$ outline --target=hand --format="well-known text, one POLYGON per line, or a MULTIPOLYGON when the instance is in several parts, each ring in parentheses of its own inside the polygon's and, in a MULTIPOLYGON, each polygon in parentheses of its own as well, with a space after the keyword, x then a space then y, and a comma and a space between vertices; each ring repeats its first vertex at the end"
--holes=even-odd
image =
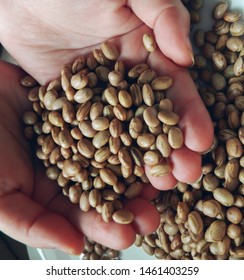
POLYGON ((42 84, 58 76, 63 65, 71 62, 81 54, 88 53, 106 39, 111 39, 119 48, 121 52, 121 58, 131 64, 146 61, 160 74, 166 74, 172 77, 174 81, 172 88, 168 91, 168 95, 174 102, 175 110, 181 117, 180 126, 184 132, 185 142, 185 147, 173 152, 170 158, 174 170, 169 175, 158 178, 151 177, 146 169, 151 182, 157 189, 169 189, 176 185, 177 181, 193 182, 201 176, 201 158, 198 153, 207 150, 213 142, 213 127, 208 114, 187 71, 180 67, 192 65, 192 48, 188 37, 189 29, 189 16, 180 0, 134 0, 122 1, 102 0, 80 1, 76 0, 69 2, 63 0, 55 1, 36 1, 20 0, 13 5, 10 1, 0 1, 0 34, 2 43, 22 67, 42 84), (154 32, 159 49, 148 56, 142 44, 142 35, 150 30, 154 32))
POLYGON ((26 111, 30 105, 27 98, 27 91, 19 84, 20 78, 27 75, 16 66, 0 61, 0 82, 1 86, 0 91, 0 97, 1 101, 0 110, 0 230, 23 243, 35 247, 42 247, 59 249, 71 254, 77 254, 81 253, 84 243, 83 234, 94 240, 111 248, 119 249, 123 249, 128 247, 134 243, 136 233, 145 234, 155 231, 159 223, 159 214, 148 200, 157 196, 157 191, 153 188, 147 185, 147 194, 143 192, 141 197, 129 202, 126 207, 135 213, 135 221, 129 225, 119 225, 114 222, 106 223, 102 221, 101 215, 94 210, 85 213, 81 212, 78 206, 70 203, 69 199, 63 196, 61 189, 54 182, 47 179, 41 163, 34 160, 28 141, 24 138, 22 116, 24 111, 26 111))

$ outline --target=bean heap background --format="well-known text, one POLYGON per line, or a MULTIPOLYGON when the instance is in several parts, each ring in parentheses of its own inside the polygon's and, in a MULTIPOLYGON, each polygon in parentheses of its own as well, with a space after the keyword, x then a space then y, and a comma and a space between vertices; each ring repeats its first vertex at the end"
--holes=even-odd
MULTIPOLYGON (((148 182, 142 167, 145 163, 160 166, 154 175, 161 175, 170 171, 170 167, 165 160, 170 153, 170 149, 180 147, 183 142, 182 134, 177 126, 178 116, 173 113, 173 104, 165 96, 164 91, 172 84, 169 76, 163 79, 167 86, 159 91, 154 88, 152 94, 143 94, 143 84, 151 84, 156 75, 153 70, 146 70, 147 66, 141 64, 135 72, 137 77, 127 80, 125 73, 129 74, 123 62, 116 62, 117 56, 113 58, 112 66, 106 64, 107 58, 101 63, 102 52, 97 52, 98 61, 93 53, 85 59, 90 71, 82 70, 84 58, 80 58, 71 66, 65 66, 61 73, 61 80, 57 79, 45 87, 34 87, 30 92, 29 97, 32 102, 35 114, 28 112, 24 119, 27 126, 25 132, 28 139, 37 134, 37 142, 40 147, 37 151, 37 156, 42 159, 47 169, 47 174, 50 179, 57 180, 64 193, 74 203, 80 203, 82 211, 87 211, 92 207, 102 214, 105 221, 111 220, 115 211, 123 209, 123 200, 132 198, 140 193, 143 182, 148 182), (84 135, 90 142, 91 136, 87 137, 86 132, 90 131, 92 120, 90 116, 93 103, 103 103, 102 117, 108 118, 110 124, 115 114, 124 127, 119 138, 123 155, 119 159, 119 154, 111 152, 110 140, 104 145, 110 148, 101 150, 107 166, 113 172, 111 184, 111 175, 103 177, 99 171, 104 169, 103 162, 97 161, 90 145, 88 145, 84 156, 76 145, 84 135), (89 77, 88 87, 92 88, 93 94, 88 90, 85 95, 91 97, 84 103, 93 102, 86 108, 90 124, 84 128, 75 120, 78 110, 83 105, 78 104, 74 107, 63 105, 80 101, 80 93, 75 97, 74 92, 80 91, 71 82, 74 75, 79 72, 89 77), (110 72, 115 70, 123 73, 116 76, 117 83, 113 85, 118 91, 123 90, 129 92, 132 100, 131 108, 112 97, 116 96, 111 91, 109 97, 104 94, 104 86, 111 82, 108 77, 108 67, 110 72), (174 119, 176 123, 164 123, 165 118, 160 120, 160 130, 154 128, 145 121, 144 108, 156 108, 158 114, 160 110, 170 112, 170 120, 174 119), (138 145, 138 135, 145 132, 155 136, 151 148, 138 145), (64 162, 68 163, 67 172, 78 172, 69 159, 79 162, 78 184, 70 178, 71 174, 63 174, 64 162), (131 135, 130 120, 136 117, 143 122, 143 130, 137 131, 138 123, 136 122, 133 131, 137 137, 131 135), (178 133, 177 147, 172 145, 174 137, 169 138, 169 130, 173 127, 178 133), (151 78, 144 83, 138 80, 144 70, 149 71, 151 78), (103 89, 98 85, 91 86, 96 76, 102 81, 103 89), (53 119, 54 123, 48 118, 51 111, 61 116, 53 119), (54 93, 44 99, 47 91, 57 91, 58 95, 54 93), (144 157, 145 153, 153 150, 155 154, 144 157), (61 143, 71 142, 69 147, 62 147, 61 143), (120 118, 126 110, 126 121, 120 118), (79 174, 81 170, 87 170, 84 175, 79 174), (135 89, 131 91, 131 83, 134 84, 135 89), (70 111, 74 110, 73 115, 70 120, 70 111), (69 102, 63 102, 62 98, 66 98, 69 102), (124 162, 125 157, 131 160, 124 162), (67 125, 71 130, 67 133, 67 125), (120 108, 115 113, 116 106, 120 108), (54 103, 57 107, 53 110, 54 103)), ((212 14, 215 22, 211 31, 197 30, 194 34, 195 43, 199 50, 195 57, 195 65, 190 71, 202 98, 211 116, 215 129, 215 143, 211 150, 203 155, 203 177, 192 185, 179 182, 174 190, 163 192, 152 202, 161 215, 161 222, 157 231, 147 236, 137 236, 135 245, 142 248, 148 254, 160 259, 244 259, 244 187, 243 126, 244 122, 243 107, 243 25, 240 12, 231 11, 226 2, 221 2, 212 14)), ((83 259, 111 259, 119 257, 119 253, 87 239, 83 259)), ((200 10, 203 4, 203 0, 183 0, 190 14, 192 25, 200 22, 200 10)), ((117 216, 117 222, 131 222, 134 214, 126 212, 117 216)), ((29 76, 22 84, 33 86, 34 82, 29 76)), ((78 85, 81 80, 73 78, 78 85)), ((123 99, 128 101, 128 95, 123 99)), ((156 115, 154 110, 152 115, 156 115)))

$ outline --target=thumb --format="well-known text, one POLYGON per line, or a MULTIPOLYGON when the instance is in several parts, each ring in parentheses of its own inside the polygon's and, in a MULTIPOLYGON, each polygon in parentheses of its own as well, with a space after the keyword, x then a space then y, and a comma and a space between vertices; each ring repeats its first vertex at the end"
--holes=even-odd
POLYGON ((189 37, 190 27, 190 17, 188 12, 180 0, 130 0, 128 4, 135 14, 148 26, 153 29, 157 44, 160 49, 163 53, 165 55, 172 60, 177 64, 183 66, 191 66, 194 62, 193 53, 192 48, 189 37))

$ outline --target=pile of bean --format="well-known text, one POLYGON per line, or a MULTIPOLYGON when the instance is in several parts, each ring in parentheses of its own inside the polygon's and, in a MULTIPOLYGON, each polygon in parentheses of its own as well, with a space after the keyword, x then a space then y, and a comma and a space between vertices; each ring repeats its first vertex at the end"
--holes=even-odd
MULTIPOLYGON (((122 61, 118 60, 120 55, 116 46, 110 42, 103 42, 100 49, 96 49, 88 55, 77 58, 74 63, 63 67, 60 78, 54 80, 45 86, 34 86, 35 82, 29 75, 21 80, 22 85, 32 87, 28 96, 33 105, 33 110, 25 112, 23 116, 24 123, 26 124, 25 133, 27 137, 31 138, 35 135, 38 146, 36 152, 37 157, 43 161, 48 178, 56 180, 66 196, 68 196, 71 202, 79 204, 82 211, 88 211, 93 208, 100 212, 105 223, 111 220, 126 225, 134 220, 134 214, 125 208, 123 201, 134 198, 140 194, 144 184, 148 179, 144 172, 144 164, 151 166, 150 172, 154 176, 161 176, 171 171, 171 167, 167 160, 172 150, 180 148, 183 144, 183 134, 177 125, 180 117, 173 111, 173 103, 165 97, 165 93, 172 83, 171 77, 165 76, 158 76, 147 64, 142 63, 128 69, 122 61)), ((147 51, 154 51, 155 45, 153 38, 150 34, 145 34, 142 39, 147 51)))
POLYGON ((109 248, 86 238, 85 241, 84 252, 83 250, 82 259, 85 260, 114 260, 119 258, 120 252, 116 250, 109 248))
MULTIPOLYGON (((212 13, 214 22, 212 30, 207 31, 199 30, 195 31, 194 37, 195 45, 199 48, 199 52, 195 57, 195 65, 191 71, 192 76, 195 81, 204 102, 211 116, 215 130, 215 142, 211 150, 203 155, 202 178, 196 183, 189 185, 179 182, 176 189, 161 193, 161 196, 153 202, 161 215, 161 224, 156 232, 147 236, 137 236, 136 245, 142 247, 146 253, 160 259, 244 259, 244 155, 243 151, 244 137, 244 101, 243 86, 244 78, 243 57, 244 53, 243 46, 244 23, 241 19, 242 15, 239 11, 230 10, 227 2, 222 1, 217 4, 212 13)), ((195 1, 199 3, 203 1, 195 1)))

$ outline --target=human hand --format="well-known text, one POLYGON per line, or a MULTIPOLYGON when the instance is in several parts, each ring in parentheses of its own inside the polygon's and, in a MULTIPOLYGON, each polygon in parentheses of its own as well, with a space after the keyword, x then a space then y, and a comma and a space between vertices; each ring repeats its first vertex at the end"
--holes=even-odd
POLYGON ((177 64, 183 66, 190 66, 193 62, 191 46, 188 36, 189 30, 189 16, 180 0, 130 0, 126 1, 122 0, 115 1, 111 0, 99 0, 83 1, 75 0, 68 2, 64 0, 44 1, 37 1, 21 0, 13 4, 8 1, 0 0, 0 37, 2 43, 23 69, 32 75, 42 84, 56 77, 63 65, 71 62, 81 54, 88 53, 105 40, 113 38, 115 43, 121 48, 121 58, 133 63, 140 62, 146 59, 147 55, 141 43, 143 34, 151 29, 154 33, 160 50, 177 64))
POLYGON ((80 254, 84 246, 83 234, 94 241, 115 249, 125 249, 134 243, 136 233, 143 234, 148 234, 157 229, 159 222, 159 214, 149 201, 158 195, 156 190, 150 186, 146 186, 147 192, 143 191, 140 197, 127 203, 126 207, 135 214, 135 219, 131 225, 119 225, 112 221, 108 223, 103 222, 101 215, 94 210, 85 213, 81 211, 77 205, 70 203, 69 199, 63 196, 61 189, 57 187, 54 182, 47 179, 41 163, 35 160, 28 142, 24 136, 22 118, 23 112, 29 109, 29 104, 27 96, 28 92, 20 85, 19 81, 26 74, 16 66, 0 61, 0 82, 1 86, 0 91, 1 104, 0 109, 0 230, 23 243, 33 247, 52 248, 59 249, 71 254, 80 254))
POLYGON ((2 43, 22 67, 42 84, 58 76, 63 65, 72 61, 81 54, 86 54, 99 45, 102 41, 109 39, 117 45, 121 52, 120 58, 130 64, 146 61, 160 74, 166 74, 172 77, 174 82, 167 95, 173 100, 176 112, 181 116, 180 126, 184 132, 185 142, 185 147, 173 152, 170 157, 170 161, 173 167, 172 173, 160 178, 151 177, 146 166, 147 174, 152 184, 159 189, 171 189, 178 181, 193 182, 201 176, 201 157, 199 153, 208 149, 213 141, 213 128, 208 114, 187 71, 179 66, 188 66, 192 64, 192 52, 188 36, 189 28, 189 16, 180 0, 171 1, 163 0, 148 1, 144 0, 116 1, 108 0, 100 1, 96 0, 88 1, 45 1, 37 2, 22 0, 13 5, 8 1, 1 1, 0 18, 0 34, 2 43), (153 31, 159 48, 156 52, 148 54, 142 44, 142 37, 144 33, 153 31))

